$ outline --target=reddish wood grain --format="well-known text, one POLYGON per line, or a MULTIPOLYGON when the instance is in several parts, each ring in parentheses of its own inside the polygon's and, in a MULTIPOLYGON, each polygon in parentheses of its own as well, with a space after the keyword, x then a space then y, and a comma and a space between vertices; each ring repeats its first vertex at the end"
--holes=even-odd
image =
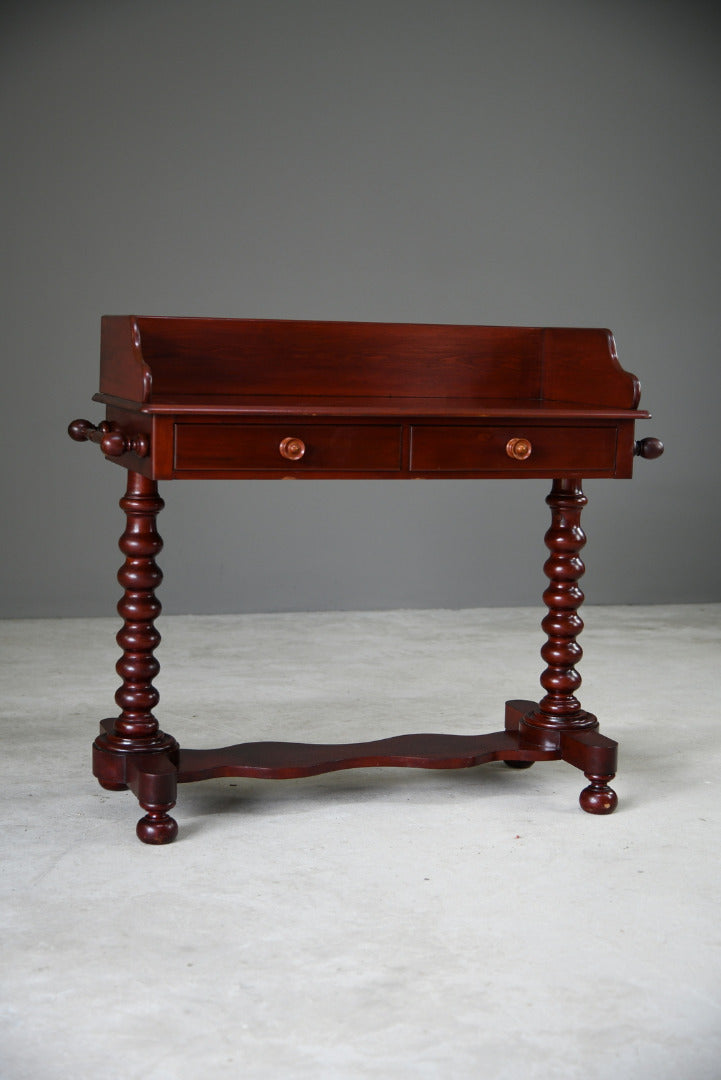
POLYGON ((74 440, 97 442, 108 458, 128 470, 128 488, 121 502, 127 523, 119 544, 126 558, 118 576, 124 591, 120 603, 118 718, 103 721, 93 748, 93 773, 108 790, 132 789, 145 812, 136 832, 145 844, 166 844, 176 837, 177 825, 169 812, 175 804, 177 784, 224 776, 277 779, 367 767, 458 769, 499 759, 519 769, 541 760, 563 759, 584 772, 590 784, 580 793, 581 808, 592 814, 610 814, 618 800, 608 784, 616 771, 616 743, 600 734, 596 717, 582 709, 578 700, 582 590, 582 476, 631 476, 634 457, 657 458, 664 448, 658 439, 635 440, 635 422, 650 415, 639 409, 639 381, 619 365, 612 334, 607 330, 265 320, 158 318, 123 315, 102 318, 99 401, 106 406, 106 418, 96 426, 85 420, 73 421, 68 432, 74 440), (158 478, 277 477, 550 477, 548 548, 543 686, 542 701, 507 701, 504 730, 487 735, 415 734, 344 745, 258 742, 206 750, 180 749, 174 739, 161 731, 155 716, 159 601, 155 592, 163 577, 155 559, 162 546, 155 522, 163 503, 156 488, 158 478))

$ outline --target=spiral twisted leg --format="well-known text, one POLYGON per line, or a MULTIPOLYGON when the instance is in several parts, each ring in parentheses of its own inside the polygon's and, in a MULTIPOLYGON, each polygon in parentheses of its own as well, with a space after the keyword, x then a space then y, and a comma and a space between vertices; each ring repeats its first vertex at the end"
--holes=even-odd
POLYGON ((570 480, 556 480, 546 501, 552 510, 552 523, 544 539, 551 553, 543 568, 550 583, 542 597, 549 610, 541 625, 548 638, 540 652, 548 666, 539 679, 546 693, 539 706, 541 714, 553 724, 579 717, 581 709, 576 693, 582 682, 575 666, 584 654, 576 639, 584 627, 578 609, 585 599, 578 582, 586 570, 580 554, 587 540, 580 523, 581 510, 588 503, 579 482, 570 480))
POLYGON ((159 663, 153 654, 161 639, 154 622, 161 612, 161 605, 154 592, 162 581, 162 573, 154 559, 162 548, 162 541, 156 529, 156 517, 165 504, 158 494, 155 482, 131 471, 128 477, 128 489, 119 504, 126 514, 127 524, 118 546, 127 558, 116 576, 125 591, 118 604, 118 612, 124 621, 116 639, 124 652, 115 667, 123 682, 114 697, 122 712, 115 722, 113 734, 118 741, 138 747, 149 748, 158 741, 159 731, 158 723, 152 711, 158 705, 159 695, 152 682, 159 672, 159 663))
POLYGON ((601 752, 608 757, 614 744, 597 733, 598 723, 596 717, 582 708, 577 693, 582 682, 576 666, 583 654, 577 638, 584 626, 578 610, 585 598, 578 581, 586 570, 580 554, 587 540, 580 523, 581 511, 588 501, 577 479, 555 479, 546 501, 551 509, 552 521, 544 539, 550 553, 543 567, 549 583, 542 597, 549 611, 541 623, 547 639, 540 652, 547 665, 540 678, 545 694, 537 706, 523 717, 519 726, 524 738, 538 745, 560 748, 564 759, 583 769, 592 784, 581 795, 581 807, 589 813, 610 813, 616 804, 616 796, 607 783, 614 774, 593 766, 594 756, 601 752), (572 741, 569 737, 575 733, 589 736, 572 741))
MULTIPOLYGON (((129 470, 126 493, 119 502, 126 515, 126 526, 118 544, 126 559, 118 572, 118 580, 125 590, 117 606, 124 623, 116 638, 123 652, 115 668, 123 681, 114 696, 121 713, 114 721, 104 721, 94 747, 94 770, 102 786, 115 791, 130 787, 138 793, 139 778, 148 772, 147 763, 156 758, 177 759, 177 742, 161 731, 153 711, 159 700, 159 694, 152 681, 160 670, 154 652, 161 639, 154 622, 162 610, 154 591, 162 582, 162 573, 154 560, 163 545, 156 528, 156 517, 165 504, 158 494, 156 482, 129 470)), ((147 804, 153 827, 146 819, 138 834, 149 843, 167 842, 173 838, 178 828, 166 812, 174 803, 175 774, 172 766, 169 774, 164 770, 164 793, 161 799, 153 791, 154 767, 143 782, 142 806, 147 804)))
POLYGON ((580 553, 587 540, 580 524, 581 509, 588 503, 578 480, 557 478, 546 501, 552 510, 552 523, 545 536, 545 543, 551 553, 543 566, 550 583, 542 596, 549 611, 541 623, 548 638, 540 652, 547 665, 539 680, 546 693, 533 713, 525 718, 523 726, 541 739, 545 732, 550 743, 557 744, 558 734, 563 731, 598 727, 596 718, 582 709, 576 693, 582 682, 575 666, 582 657, 582 650, 576 639, 584 627, 578 610, 585 597, 578 583, 585 569, 580 553))

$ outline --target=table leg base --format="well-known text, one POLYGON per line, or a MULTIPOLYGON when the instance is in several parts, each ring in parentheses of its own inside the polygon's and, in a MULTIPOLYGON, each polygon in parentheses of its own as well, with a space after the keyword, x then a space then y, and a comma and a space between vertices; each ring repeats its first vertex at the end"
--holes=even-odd
POLYGON ((142 842, 157 845, 171 843, 177 835, 177 822, 168 814, 175 804, 177 784, 222 777, 247 777, 267 779, 289 779, 354 768, 397 767, 432 769, 461 769, 497 760, 517 769, 528 768, 536 761, 564 760, 582 770, 591 783, 581 792, 580 805, 589 814, 609 814, 618 801, 608 782, 615 774, 617 744, 601 735, 588 719, 586 726, 576 726, 535 735, 523 722, 538 713, 538 703, 529 701, 506 702, 506 727, 501 731, 483 735, 411 734, 356 744, 313 744, 282 742, 253 742, 206 750, 180 749, 171 737, 160 734, 156 748, 122 748, 113 742, 112 721, 102 721, 101 734, 94 744, 94 773, 103 787, 109 790, 131 789, 146 813, 137 824, 137 835, 142 842))
POLYGON ((178 745, 173 738, 161 732, 148 744, 130 745, 113 735, 114 721, 109 719, 101 722, 99 736, 93 745, 93 772, 103 789, 114 791, 130 789, 136 796, 146 815, 138 822, 136 830, 139 839, 148 844, 166 844, 175 839, 178 829, 177 822, 167 813, 175 806, 178 777, 178 745))

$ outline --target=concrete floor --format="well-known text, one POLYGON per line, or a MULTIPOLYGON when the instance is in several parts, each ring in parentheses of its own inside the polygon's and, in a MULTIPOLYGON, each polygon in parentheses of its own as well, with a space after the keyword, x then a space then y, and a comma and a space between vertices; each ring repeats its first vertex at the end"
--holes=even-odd
MULTIPOLYGON (((585 609, 582 703, 600 716, 603 732, 620 741, 619 810, 609 818, 587 816, 576 805, 584 777, 569 765, 545 762, 521 773, 496 764, 455 772, 368 769, 294 781, 220 780, 181 787, 178 804, 179 840, 166 848, 143 847, 133 835, 139 811, 132 794, 102 791, 90 775, 89 751, 98 718, 113 711, 116 619, 2 622, 3 783, 0 1077, 4 1080, 197 1080, 211 1077, 544 1080, 717 1080, 721 1075, 720 803, 719 606, 585 609)), ((501 727, 504 697, 537 697, 539 612, 526 609, 162 618, 160 723, 186 746, 212 746, 259 737, 351 742, 412 730, 491 731, 501 727)))

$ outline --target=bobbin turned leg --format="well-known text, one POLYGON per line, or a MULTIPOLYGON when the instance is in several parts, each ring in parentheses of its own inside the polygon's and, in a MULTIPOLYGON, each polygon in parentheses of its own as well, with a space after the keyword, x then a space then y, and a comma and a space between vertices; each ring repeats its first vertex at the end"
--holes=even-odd
POLYGON ((548 640, 540 652, 547 665, 539 680, 546 693, 541 702, 522 719, 519 728, 524 738, 538 745, 559 748, 564 759, 582 769, 592 784, 581 793, 580 805, 587 812, 597 814, 610 813, 616 807, 617 797, 607 783, 615 774, 615 754, 616 744, 597 733, 598 722, 595 716, 582 709, 576 694, 581 684, 581 677, 575 667, 584 653, 576 640, 584 626, 578 611, 585 597, 578 583, 585 570, 580 554, 587 540, 580 523, 581 512, 587 501, 578 479, 555 479, 546 501, 552 512, 551 525, 544 538, 550 554, 543 569, 550 582, 542 597, 549 610, 541 624, 548 640))
POLYGON ((156 482, 129 470, 126 493, 119 503, 126 515, 126 528, 118 544, 126 559, 117 576, 125 591, 118 604, 118 611, 124 621, 116 639, 124 651, 115 668, 123 680, 114 697, 122 712, 116 719, 103 721, 93 749, 93 771, 103 787, 112 790, 132 789, 148 813, 138 825, 138 835, 145 843, 167 843, 174 838, 178 827, 167 812, 175 803, 178 746, 175 740, 161 731, 152 710, 158 703, 159 695, 152 682, 160 668, 153 654, 161 639, 153 623, 162 610, 154 591, 163 579, 154 557, 162 548, 162 541, 156 529, 156 518, 164 503, 158 494, 156 482))

